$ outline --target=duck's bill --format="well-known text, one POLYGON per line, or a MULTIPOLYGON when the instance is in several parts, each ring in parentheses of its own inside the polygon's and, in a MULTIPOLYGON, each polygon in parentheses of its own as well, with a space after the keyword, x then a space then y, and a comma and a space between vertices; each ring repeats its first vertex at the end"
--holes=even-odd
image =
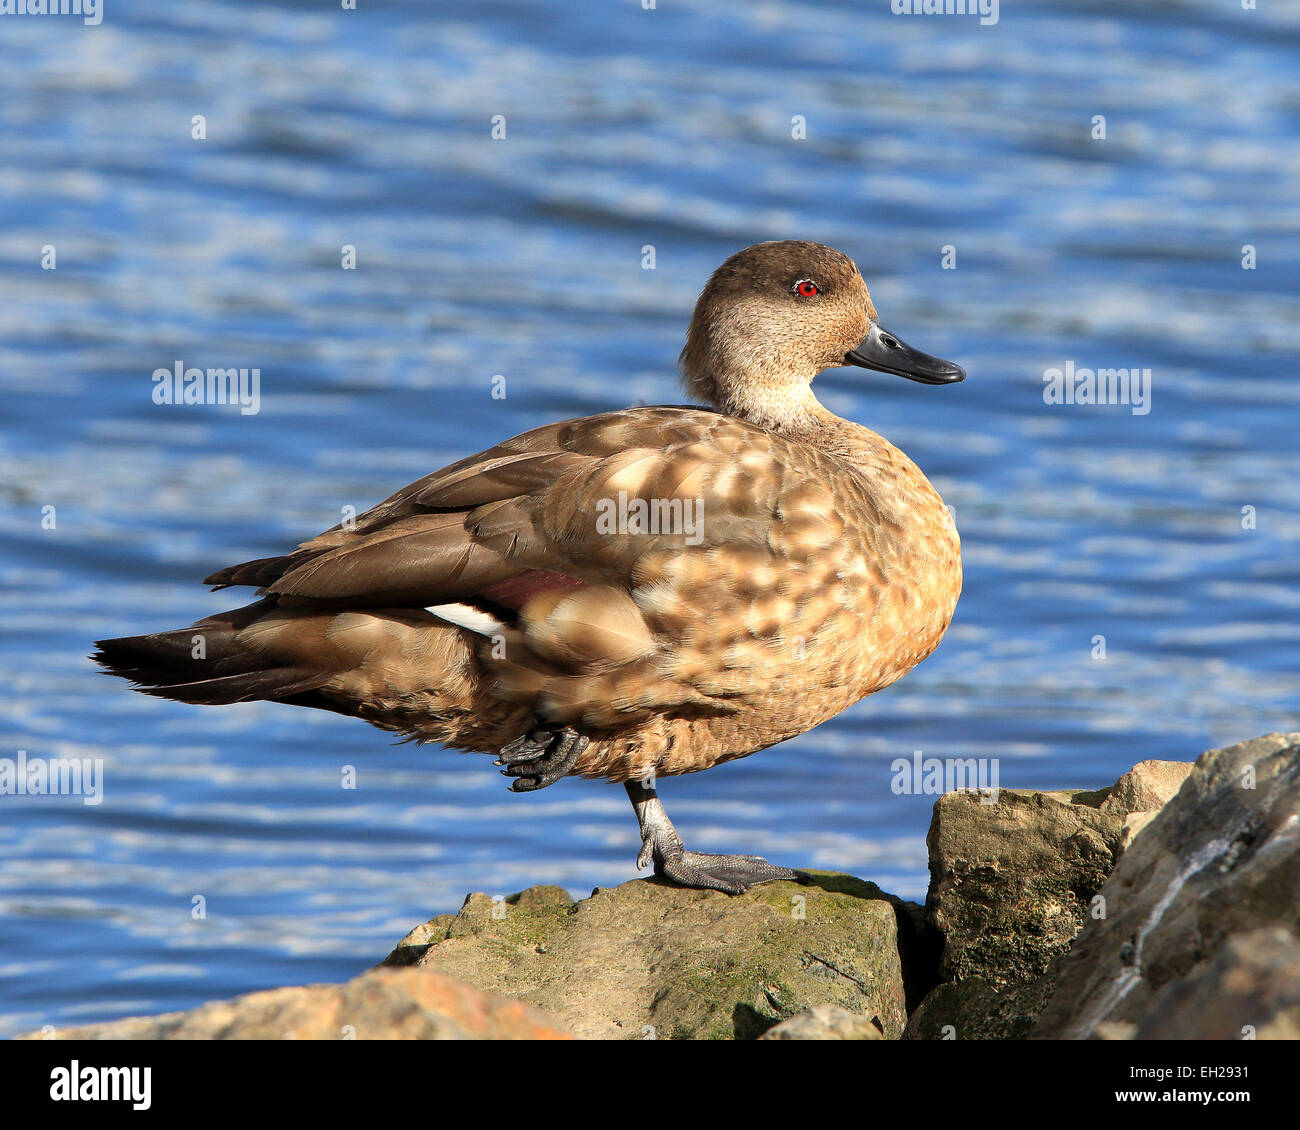
POLYGON ((923 383, 932 384, 956 383, 965 379, 966 373, 960 366, 914 349, 874 323, 866 339, 856 348, 847 354, 845 359, 848 364, 900 376, 923 383))

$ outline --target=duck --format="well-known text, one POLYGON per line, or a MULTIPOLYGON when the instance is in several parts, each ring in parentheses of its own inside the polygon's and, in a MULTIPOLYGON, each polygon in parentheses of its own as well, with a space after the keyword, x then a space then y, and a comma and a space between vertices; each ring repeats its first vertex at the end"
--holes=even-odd
POLYGON ((963 368, 913 348, 881 326, 864 278, 851 258, 821 243, 787 240, 758 243, 732 255, 711 275, 696 303, 678 365, 691 405, 636 406, 543 425, 436 471, 289 552, 225 567, 204 580, 215 589, 254 587, 253 601, 180 629, 99 641, 92 659, 146 694, 203 706, 267 700, 350 715, 407 739, 494 757, 515 792, 534 792, 569 776, 623 783, 640 827, 638 866, 677 886, 736 894, 773 880, 807 881, 806 874, 753 855, 687 851, 658 796, 658 779, 706 770, 800 735, 899 679, 934 651, 952 620, 962 584, 960 543, 951 512, 914 461, 882 436, 825 408, 812 391, 813 379, 827 368, 858 367, 937 386, 964 381, 963 368))

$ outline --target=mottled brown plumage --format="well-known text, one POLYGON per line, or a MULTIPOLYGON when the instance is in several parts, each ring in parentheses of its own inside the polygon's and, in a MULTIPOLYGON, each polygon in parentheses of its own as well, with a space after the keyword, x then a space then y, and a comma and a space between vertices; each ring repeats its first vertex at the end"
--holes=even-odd
POLYGON ((800 734, 901 676, 935 649, 951 618, 961 585, 959 542, 948 510, 914 463, 880 436, 830 413, 812 396, 811 378, 824 368, 853 362, 937 383, 961 379, 961 370, 918 354, 880 331, 867 289, 852 261, 821 244, 760 243, 726 261, 700 296, 681 361, 688 393, 717 409, 645 406, 546 425, 428 475, 356 519, 307 541, 290 554, 234 566, 207 578, 214 586, 257 585, 262 600, 180 631, 101 643, 100 661, 153 693, 190 702, 217 703, 269 698, 353 714, 385 729, 469 751, 498 752, 535 727, 576 733, 587 743, 567 772, 619 781, 695 772, 800 734), (195 635, 204 637, 205 656, 192 658, 195 635))

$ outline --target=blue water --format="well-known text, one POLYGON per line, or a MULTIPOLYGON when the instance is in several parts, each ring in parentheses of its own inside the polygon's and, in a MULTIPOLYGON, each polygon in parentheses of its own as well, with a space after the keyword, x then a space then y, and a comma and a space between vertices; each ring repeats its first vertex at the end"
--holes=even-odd
POLYGON ((635 821, 619 787, 568 781, 534 796, 513 796, 486 759, 402 745, 354 720, 266 704, 204 710, 133 695, 84 659, 91 639, 183 625, 233 602, 198 583, 215 567, 289 547, 439 465, 539 423, 638 402, 675 402, 674 364, 692 303, 713 265, 748 242, 791 237, 827 241, 858 259, 886 326, 913 344, 966 365, 967 384, 938 390, 848 369, 818 379, 823 400, 912 453, 954 508, 965 547, 966 591, 941 649, 899 684, 797 741, 663 788, 666 806, 693 847, 758 851, 787 864, 851 870, 911 898, 924 896, 930 797, 892 794, 889 761, 909 755, 1000 757, 1002 786, 1104 785, 1141 758, 1191 758, 1210 746, 1298 724, 1300 489, 1295 457, 1300 388, 1300 4, 1004 2, 999 21, 891 15, 887 0, 615 3, 337 4, 106 1, 102 27, 59 18, 0 17, 0 520, 4 528, 0 756, 104 758, 105 800, 0 796, 0 1033, 183 1007, 272 985, 345 979, 375 961, 414 923, 457 906, 465 893, 558 882, 578 895, 634 875, 635 821), (261 411, 153 404, 153 370, 184 364, 261 368, 261 411), (1065 365, 1152 369, 1150 410, 1044 403, 1043 370, 1065 365), (342 245, 356 247, 357 270, 340 270, 342 245), (193 115, 206 115, 207 140, 191 139, 193 115))

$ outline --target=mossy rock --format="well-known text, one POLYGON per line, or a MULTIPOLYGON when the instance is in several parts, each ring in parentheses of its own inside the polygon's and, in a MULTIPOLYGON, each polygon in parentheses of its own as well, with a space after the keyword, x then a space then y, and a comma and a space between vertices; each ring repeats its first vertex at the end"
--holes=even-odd
POLYGON ((934 989, 911 1016, 902 1038, 906 1040, 1017 1040, 1027 1038, 1051 994, 1055 981, 1050 975, 1030 982, 999 989, 980 977, 971 977, 959 982, 943 983, 934 989))
POLYGON ((600 890, 575 904, 559 887, 536 887, 499 901, 474 893, 455 916, 439 916, 411 932, 384 964, 430 967, 482 989, 520 998, 559 1017, 581 1038, 755 1039, 777 1023, 804 1010, 829 1005, 877 1020, 886 1038, 898 1038, 906 1021, 898 920, 911 930, 905 906, 870 884, 846 875, 813 872, 811 885, 776 881, 739 896, 683 889, 655 880, 639 880, 600 890))
POLYGON ((1120 853, 1123 817, 1098 807, 1108 791, 1023 792, 1003 789, 993 805, 971 793, 949 793, 936 803, 928 840, 931 882, 926 908, 929 920, 944 938, 939 979, 954 982, 978 976, 997 989, 1036 980, 1066 951, 1089 916, 1090 900, 1103 887, 1120 853))

